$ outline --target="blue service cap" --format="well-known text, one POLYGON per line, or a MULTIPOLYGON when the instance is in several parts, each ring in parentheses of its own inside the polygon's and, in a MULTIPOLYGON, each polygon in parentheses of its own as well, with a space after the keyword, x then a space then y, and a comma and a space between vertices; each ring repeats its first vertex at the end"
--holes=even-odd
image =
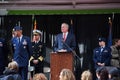
POLYGON ((22 27, 18 26, 16 26, 13 28, 13 32, 14 31, 22 30, 22 27))
POLYGON ((101 37, 98 39, 100 43, 102 41, 106 42, 106 39, 101 37))

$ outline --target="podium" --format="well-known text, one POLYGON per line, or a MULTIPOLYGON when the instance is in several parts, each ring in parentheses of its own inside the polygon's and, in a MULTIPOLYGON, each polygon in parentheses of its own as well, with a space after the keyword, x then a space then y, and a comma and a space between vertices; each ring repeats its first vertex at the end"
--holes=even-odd
POLYGON ((74 65, 73 66, 74 62, 73 55, 71 52, 60 52, 56 53, 52 52, 50 56, 50 60, 51 74, 51 80, 59 80, 60 71, 64 68, 71 69, 69 70, 73 71, 74 65))

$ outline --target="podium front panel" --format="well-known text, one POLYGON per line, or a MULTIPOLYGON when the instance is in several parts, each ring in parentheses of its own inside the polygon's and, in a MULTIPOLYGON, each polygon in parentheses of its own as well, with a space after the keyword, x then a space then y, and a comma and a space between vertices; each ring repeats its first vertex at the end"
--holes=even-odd
POLYGON ((63 53, 59 52, 61 53, 51 53, 50 57, 50 61, 51 73, 51 80, 59 80, 59 75, 61 70, 64 68, 71 69, 69 70, 73 71, 73 54, 72 53, 62 52, 63 53))

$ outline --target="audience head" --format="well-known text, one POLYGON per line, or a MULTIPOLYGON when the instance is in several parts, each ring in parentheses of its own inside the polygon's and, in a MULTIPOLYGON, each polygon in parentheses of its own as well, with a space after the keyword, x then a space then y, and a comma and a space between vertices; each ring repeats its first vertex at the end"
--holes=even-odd
POLYGON ((47 77, 42 73, 37 73, 33 76, 33 80, 47 80, 47 77))
POLYGON ((88 70, 87 70, 83 72, 81 76, 81 80, 92 80, 92 73, 88 70))
POLYGON ((108 74, 109 78, 109 79, 114 80, 119 80, 119 72, 117 68, 112 68, 109 72, 109 76, 108 74))
POLYGON ((99 80, 100 78, 100 73, 103 67, 98 67, 96 70, 96 76, 99 80))
POLYGON ((60 73, 60 77, 59 75, 60 80, 75 80, 75 77, 73 73, 70 69, 62 69, 60 73))
POLYGON ((18 65, 16 61, 13 61, 8 64, 8 69, 18 71, 18 65))
POLYGON ((100 67, 100 70, 97 71, 99 71, 98 74, 99 77, 97 77, 101 80, 108 80, 108 69, 107 71, 106 67, 100 67))
POLYGON ((106 67, 99 67, 98 69, 97 67, 96 74, 97 78, 101 80, 108 80, 108 69, 107 71, 106 67))

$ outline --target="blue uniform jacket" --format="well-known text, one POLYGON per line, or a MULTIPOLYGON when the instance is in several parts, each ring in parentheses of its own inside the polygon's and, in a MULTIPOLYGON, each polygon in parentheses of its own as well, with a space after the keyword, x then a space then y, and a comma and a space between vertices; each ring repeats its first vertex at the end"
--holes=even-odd
POLYGON ((100 63, 105 63, 105 66, 110 66, 111 56, 111 49, 109 47, 105 47, 101 53, 101 49, 102 48, 98 47, 94 49, 94 54, 93 58, 94 60, 95 68, 100 67, 96 64, 99 62, 100 63))
POLYGON ((21 67, 28 66, 28 62, 30 57, 32 54, 32 45, 30 40, 31 39, 25 36, 23 36, 20 43, 18 45, 18 39, 16 37, 12 39, 12 42, 14 54, 14 58, 13 59, 18 63, 19 67, 21 67))
POLYGON ((75 50, 76 46, 75 36, 72 34, 71 33, 68 33, 67 38, 66 39, 65 42, 63 42, 63 36, 62 33, 61 34, 59 34, 56 36, 56 40, 54 44, 54 51, 57 51, 61 49, 65 49, 69 52, 71 51, 70 48, 73 50, 75 50), (64 45, 67 44, 68 46, 64 45), (68 46, 70 46, 68 47, 68 46), (70 48, 69 47, 70 47, 70 48))

